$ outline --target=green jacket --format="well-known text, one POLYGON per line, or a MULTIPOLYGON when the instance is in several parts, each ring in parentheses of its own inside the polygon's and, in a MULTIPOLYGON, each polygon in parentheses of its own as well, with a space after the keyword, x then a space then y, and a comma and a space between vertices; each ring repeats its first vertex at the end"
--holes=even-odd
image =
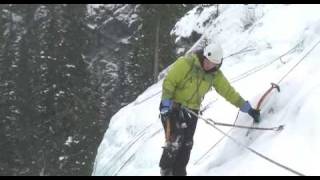
POLYGON ((221 70, 219 70, 213 73, 206 73, 202 68, 199 60, 196 54, 191 54, 178 58, 169 71, 164 80, 163 84, 162 99, 170 99, 187 107, 195 110, 199 110, 200 106, 202 100, 205 95, 210 89, 213 86, 217 92, 233 105, 239 108, 246 102, 235 90, 230 84, 226 78, 223 74, 221 70))

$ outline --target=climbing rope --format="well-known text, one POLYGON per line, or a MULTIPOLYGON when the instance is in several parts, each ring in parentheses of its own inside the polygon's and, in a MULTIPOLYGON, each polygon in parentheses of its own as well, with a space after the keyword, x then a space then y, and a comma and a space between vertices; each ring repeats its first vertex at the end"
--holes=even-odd
MULTIPOLYGON (((282 60, 282 58, 287 55, 289 54, 298 48, 303 42, 303 40, 302 40, 299 42, 292 48, 280 56, 266 63, 255 67, 241 74, 236 77, 231 79, 231 83, 234 83, 251 75, 256 73, 257 72, 262 70, 263 69, 264 69, 278 60, 282 60)), ((280 62, 284 63, 282 61, 280 62)))
MULTIPOLYGON (((315 44, 302 58, 283 76, 282 77, 278 82, 277 84, 280 84, 284 79, 285 78, 301 63, 314 49, 320 42, 320 40, 316 43, 315 44)), ((250 131, 248 130, 247 134, 246 135, 247 137, 250 131)), ((251 126, 254 127, 254 123, 255 125, 254 121, 251 126)), ((259 104, 258 105, 259 107, 259 104)))
MULTIPOLYGON (((212 121, 208 121, 208 119, 205 119, 200 116, 196 115, 199 118, 203 120, 208 124, 209 124, 224 135, 219 141, 215 144, 199 159, 194 163, 197 164, 204 157, 220 142, 221 142, 224 137, 228 137, 230 139, 235 143, 239 145, 253 153, 266 160, 293 173, 297 175, 303 176, 305 175, 287 166, 280 164, 280 163, 273 160, 249 147, 239 142, 235 139, 230 136, 229 134, 224 132, 220 129, 215 126, 218 125, 225 125, 230 126, 227 124, 223 123, 219 123, 212 121)), ((287 52, 283 55, 276 59, 263 65, 259 66, 248 71, 245 75, 243 74, 239 76, 241 78, 234 79, 233 82, 235 82, 246 77, 263 69, 271 64, 282 57, 286 55, 298 46, 301 42, 300 42, 293 48, 287 52)), ((320 39, 299 61, 279 80, 278 85, 285 78, 303 61, 314 49, 320 42, 320 39)), ((237 116, 233 125, 233 127, 247 128, 249 127, 235 125, 235 123, 238 117, 239 113, 239 111, 238 110, 237 116)), ((251 129, 272 130, 277 130, 279 129, 271 128, 257 128, 251 127, 251 129)), ((187 111, 194 115, 192 111, 187 111)), ((161 91, 155 94, 155 95, 160 93, 161 91)), ((118 174, 119 170, 115 173, 118 174)))
POLYGON ((217 130, 225 136, 227 137, 235 143, 246 149, 262 158, 272 163, 289 171, 297 175, 301 176, 305 176, 305 175, 282 164, 273 160, 270 158, 260 153, 249 147, 238 141, 220 129, 213 123, 209 121, 201 116, 197 115, 196 113, 192 111, 187 108, 184 107, 189 113, 203 120, 208 124, 217 130))
POLYGON ((216 125, 221 126, 225 126, 237 128, 248 129, 263 130, 278 131, 282 130, 284 126, 282 125, 274 127, 267 128, 265 127, 255 127, 240 125, 235 125, 226 123, 216 122, 209 118, 207 119, 205 119, 209 122, 216 125))
MULTIPOLYGON (((203 154, 194 164, 195 165, 199 163, 207 154, 221 142, 226 136, 224 134, 223 137, 222 137, 213 145, 206 151, 207 152, 203 154)), ((238 117, 240 110, 238 110, 238 112, 234 122, 233 125, 235 125, 238 118, 238 117)), ((232 127, 227 133, 228 135, 230 131, 234 129, 232 127)))
MULTIPOLYGON (((241 74, 236 77, 232 78, 230 82, 231 82, 231 84, 236 82, 249 76, 263 69, 272 64, 278 60, 280 60, 283 64, 282 59, 282 58, 290 53, 296 49, 302 44, 303 40, 299 42, 295 45, 295 46, 280 56, 276 58, 271 61, 261 65, 255 67, 241 74)), ((142 103, 154 97, 162 92, 162 90, 159 91, 140 101, 137 101, 133 104, 137 105, 142 103)), ((229 58, 231 56, 239 54, 250 51, 252 51, 255 49, 243 50, 247 48, 245 48, 236 53, 234 53, 226 57, 227 58, 229 58)), ((210 101, 209 104, 211 103, 210 101)))
POLYGON ((288 72, 278 81, 277 85, 278 84, 280 84, 283 80, 285 78, 301 63, 315 48, 320 42, 320 40, 304 55, 288 72))
MULTIPOLYGON (((125 168, 123 167, 126 167, 129 162, 134 158, 136 153, 137 153, 139 149, 138 149, 133 153, 131 154, 129 158, 125 161, 123 163, 113 174, 112 176, 116 176, 120 174, 118 173, 125 168)), ((150 139, 162 131, 162 128, 159 129, 153 133, 147 138, 150 139)))
MULTIPOLYGON (((112 162, 116 160, 116 159, 118 160, 125 155, 133 145, 135 145, 138 140, 140 140, 144 135, 145 137, 146 131, 155 123, 151 123, 142 130, 134 137, 126 144, 127 145, 123 147, 108 161, 112 162)), ((110 171, 113 167, 115 165, 111 164, 108 164, 103 165, 102 169, 107 169, 107 171, 110 171)), ((94 172, 96 172, 96 166, 94 169, 94 172)))
MULTIPOLYGON (((244 48, 237 52, 231 54, 223 58, 224 59, 226 59, 235 55, 237 55, 247 52, 257 50, 255 49, 248 49, 248 47, 244 48)), ((142 103, 152 98, 153 97, 154 97, 162 92, 162 90, 158 91, 158 92, 153 94, 146 98, 141 101, 136 102, 133 104, 137 105, 142 103)))
POLYGON ((223 57, 223 61, 224 60, 230 57, 241 54, 252 51, 257 50, 255 49, 248 49, 248 47, 246 47, 237 52, 231 54, 225 57, 223 57))
POLYGON ((291 168, 273 160, 262 154, 247 146, 239 142, 235 139, 233 138, 229 135, 224 132, 220 129, 218 128, 214 125, 211 126, 213 127, 217 130, 223 134, 235 143, 239 145, 253 153, 266 160, 272 163, 289 171, 297 175, 301 176, 305 176, 305 175, 295 170, 294 170, 291 168))
MULTIPOLYGON (((303 41, 303 40, 298 43, 291 49, 287 51, 287 52, 273 60, 262 65, 257 66, 241 74, 235 78, 232 79, 231 82, 232 83, 236 82, 257 72, 260 71, 278 60, 280 60, 283 64, 282 59, 282 58, 290 53, 299 47, 303 41)), ((320 42, 319 40, 306 54, 304 57, 303 57, 280 79, 277 84, 278 84, 292 72, 314 49, 320 42)), ((196 164, 203 159, 202 158, 206 156, 209 152, 221 142, 226 136, 229 132, 225 134, 224 135, 217 143, 216 143, 202 156, 194 163, 196 164)), ((160 91, 150 96, 142 101, 141 102, 135 104, 139 104, 151 98, 160 93, 162 92, 160 91)), ((245 51, 241 50, 237 53, 231 54, 230 56, 226 56, 228 57, 238 54, 246 52, 253 50, 254 49, 250 49, 245 51)), ((239 114, 239 110, 236 118, 234 124, 235 126, 235 123, 239 114)), ((207 109, 206 107, 202 112, 207 109)), ((212 104, 210 101, 209 104, 212 104)), ((229 130, 230 131, 233 129, 229 130)))
MULTIPOLYGON (((299 42, 292 48, 280 56, 264 64, 260 65, 257 66, 241 74, 236 77, 231 79, 230 82, 232 84, 251 75, 256 73, 261 70, 264 69, 278 60, 280 60, 282 64, 282 58, 289 54, 298 48, 303 42, 303 40, 302 40, 299 42)), ((204 110, 201 110, 201 112, 203 112, 209 107, 207 106, 213 103, 213 101, 211 102, 209 102, 208 105, 206 105, 204 110)), ((216 101, 215 99, 214 102, 216 101)))
MULTIPOLYGON (((304 59, 311 53, 320 42, 320 40, 302 57, 282 78, 278 81, 277 85, 278 84, 283 81, 283 79, 287 77, 304 59)), ((259 153, 248 147, 246 147, 247 149, 256 154, 273 163, 290 171, 298 175, 303 175, 303 174, 298 172, 278 163, 267 157, 259 153)), ((232 138, 227 134, 230 132, 226 133, 220 130, 224 135, 220 140, 216 143, 199 159, 194 163, 196 164, 212 150, 218 143, 222 141, 222 139, 226 136, 233 140, 234 141, 238 144, 240 144, 232 138)), ((287 54, 298 46, 297 44, 294 48, 290 50, 286 53, 284 54, 287 54)), ((215 123, 211 124, 213 126, 218 130, 214 125, 214 124, 215 123)), ((281 56, 278 58, 280 59, 285 55, 281 56)), ((238 118, 239 110, 238 112, 237 116, 238 118)), ((207 123, 209 122, 207 121, 206 121, 207 123)), ((299 44, 302 42, 298 43, 299 44)), ((199 117, 198 114, 197 116, 199 117)), ((267 65, 269 65, 268 63, 267 65)), ((242 146, 244 146, 243 144, 242 146)))
MULTIPOLYGON (((295 45, 295 46, 280 56, 274 59, 273 60, 262 65, 257 66, 247 71, 232 79, 231 82, 232 83, 236 82, 253 74, 263 69, 272 64, 278 60, 280 60, 283 64, 282 59, 284 57, 295 50, 302 44, 303 40, 299 42, 295 45)), ((226 137, 224 136, 216 143, 202 156, 194 163, 196 164, 199 162, 215 147, 226 137)), ((225 58, 225 59, 235 55, 250 51, 254 50, 255 49, 250 49, 244 48, 238 52, 231 54, 225 58)), ((139 104, 146 101, 151 98, 154 97, 162 92, 163 91, 160 91, 156 93, 139 102, 134 103, 137 104, 139 104)), ((305 57, 304 57, 282 78, 281 79, 278 83, 278 84, 295 68, 305 57)), ((217 101, 218 100, 214 100, 214 101, 208 103, 201 111, 202 112, 204 112, 209 106, 210 105, 217 101)), ((315 48, 315 47, 319 42, 305 55, 306 56, 315 48)), ((235 125, 237 119, 239 114, 239 111, 238 111, 234 124, 235 125)), ((228 133, 233 129, 233 128, 228 131, 228 133)))

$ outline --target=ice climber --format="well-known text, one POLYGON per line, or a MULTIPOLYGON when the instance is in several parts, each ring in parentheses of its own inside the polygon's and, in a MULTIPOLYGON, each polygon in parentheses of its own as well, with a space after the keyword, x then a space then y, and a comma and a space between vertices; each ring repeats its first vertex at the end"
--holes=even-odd
POLYGON ((164 80, 162 88, 162 96, 160 106, 160 114, 163 127, 165 131, 166 141, 160 161, 160 174, 163 176, 171 175, 178 176, 183 176, 187 175, 186 169, 190 156, 191 150, 193 146, 193 138, 197 123, 197 117, 187 112, 183 107, 185 107, 193 111, 198 114, 201 102, 205 94, 212 88, 213 86, 218 94, 219 94, 232 104, 240 109, 241 112, 247 113, 253 118, 255 122, 260 122, 260 112, 257 110, 251 107, 249 101, 244 100, 240 95, 230 84, 222 72, 220 68, 223 62, 223 51, 219 43, 213 42, 205 47, 178 58, 169 71, 164 80))

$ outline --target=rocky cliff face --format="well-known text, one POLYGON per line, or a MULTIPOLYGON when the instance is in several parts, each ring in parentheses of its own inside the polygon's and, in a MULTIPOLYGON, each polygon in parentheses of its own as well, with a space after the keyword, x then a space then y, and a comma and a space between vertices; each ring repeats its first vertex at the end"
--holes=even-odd
MULTIPOLYGON (((121 5, 88 5, 88 11, 90 14, 89 28, 91 26, 96 37, 96 45, 92 47, 90 55, 92 60, 91 65, 92 71, 98 74, 98 79, 103 97, 105 102, 113 102, 106 107, 107 120, 122 106, 127 104, 133 100, 144 90, 153 83, 152 76, 153 61, 154 55, 155 27, 156 26, 155 17, 161 17, 160 42, 160 47, 159 47, 161 63, 161 69, 163 69, 174 61, 176 57, 181 54, 175 52, 175 46, 174 37, 170 36, 170 32, 176 22, 182 15, 193 7, 193 5, 186 6, 180 5, 170 6, 162 5, 158 6, 133 4, 125 4, 121 5)), ((193 44, 200 35, 195 32, 190 38, 185 36, 184 41, 179 42, 177 46, 185 46, 182 44, 193 44)))

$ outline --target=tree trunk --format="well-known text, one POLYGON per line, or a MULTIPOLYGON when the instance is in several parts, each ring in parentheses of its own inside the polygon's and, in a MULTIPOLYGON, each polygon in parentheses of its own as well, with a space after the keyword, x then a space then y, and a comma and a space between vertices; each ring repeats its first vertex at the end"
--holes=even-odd
POLYGON ((216 17, 220 16, 219 15, 219 6, 220 5, 216 4, 217 9, 216 13, 216 17))
POLYGON ((156 31, 155 50, 154 63, 154 67, 153 71, 154 69, 153 73, 154 72, 153 76, 154 82, 157 82, 158 81, 159 67, 159 40, 160 24, 160 16, 158 16, 157 21, 156 31))

